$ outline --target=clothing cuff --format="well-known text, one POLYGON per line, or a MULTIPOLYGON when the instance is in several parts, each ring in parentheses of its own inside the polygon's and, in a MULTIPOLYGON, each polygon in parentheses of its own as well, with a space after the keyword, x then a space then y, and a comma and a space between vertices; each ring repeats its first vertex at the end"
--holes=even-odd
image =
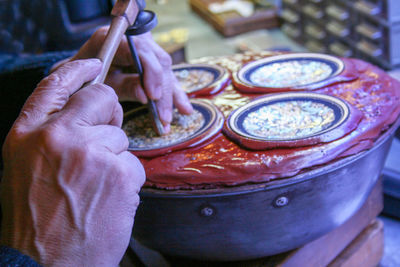
POLYGON ((0 73, 5 74, 18 72, 35 69, 41 69, 43 76, 47 76, 49 73, 52 66, 57 62, 66 58, 73 56, 77 51, 59 51, 57 52, 49 52, 37 55, 33 55, 29 54, 25 55, 18 55, 18 56, 10 54, 0 54, 0 73))
POLYGON ((41 267, 41 266, 28 256, 23 254, 17 250, 6 246, 0 246, 0 266, 9 267, 41 267))

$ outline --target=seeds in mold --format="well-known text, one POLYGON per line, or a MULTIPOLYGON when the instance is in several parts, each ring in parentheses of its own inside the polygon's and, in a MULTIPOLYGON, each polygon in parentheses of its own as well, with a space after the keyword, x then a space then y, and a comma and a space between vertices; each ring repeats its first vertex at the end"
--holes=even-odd
POLYGON ((243 122, 244 129, 251 135, 262 138, 279 140, 304 138, 325 130, 330 127, 335 119, 334 110, 326 105, 312 101, 285 101, 263 106, 254 111, 250 112, 245 118, 243 122))
POLYGON ((209 71, 202 69, 184 69, 180 70, 178 69, 173 71, 178 80, 183 90, 188 93, 204 88, 212 83, 214 79, 215 78, 213 73, 209 71))
POLYGON ((204 117, 198 110, 194 110, 191 115, 185 115, 181 114, 176 110, 174 110, 173 117, 171 124, 170 132, 162 136, 158 136, 153 129, 149 115, 147 113, 136 116, 125 123, 122 127, 128 137, 130 149, 155 149, 161 147, 165 147, 179 143, 193 136, 204 124, 204 117))
POLYGON ((332 73, 332 68, 327 64, 323 62, 303 59, 304 60, 292 60, 267 64, 257 69, 250 74, 249 80, 257 86, 272 87, 280 88, 283 87, 290 87, 301 86, 321 81, 329 77, 332 73))

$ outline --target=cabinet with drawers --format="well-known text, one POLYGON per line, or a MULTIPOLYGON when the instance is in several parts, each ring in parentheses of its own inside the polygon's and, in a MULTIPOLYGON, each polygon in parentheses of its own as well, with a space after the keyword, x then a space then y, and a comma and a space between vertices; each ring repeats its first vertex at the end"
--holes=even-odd
POLYGON ((400 65, 400 0, 357 0, 353 1, 339 0, 282 0, 282 15, 286 9, 291 11, 282 16, 284 32, 295 40, 300 42, 313 52, 324 52, 341 56, 362 58, 389 69, 400 65))
POLYGON ((302 13, 296 10, 301 6, 303 0, 282 0, 282 4, 280 12, 281 17, 283 22, 281 28, 283 32, 291 38, 301 43, 304 41, 303 31, 303 26, 302 22, 304 19, 302 13))

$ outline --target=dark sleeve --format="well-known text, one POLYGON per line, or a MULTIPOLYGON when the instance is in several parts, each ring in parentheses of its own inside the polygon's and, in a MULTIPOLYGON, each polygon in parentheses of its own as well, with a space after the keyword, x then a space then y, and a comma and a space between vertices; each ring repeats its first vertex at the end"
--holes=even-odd
MULTIPOLYGON (((25 101, 32 92, 40 80, 47 76, 52 65, 58 61, 73 55, 74 51, 65 51, 61 52, 55 52, 38 55, 20 56, 4 55, 0 55, 0 126, 0 144, 2 145, 7 134, 13 123, 17 117, 25 101)), ((2 157, 0 163, 1 161, 0 169, 3 169, 2 157)))
POLYGON ((24 255, 17 250, 4 246, 0 246, 0 266, 5 267, 39 267, 41 266, 28 256, 24 255))

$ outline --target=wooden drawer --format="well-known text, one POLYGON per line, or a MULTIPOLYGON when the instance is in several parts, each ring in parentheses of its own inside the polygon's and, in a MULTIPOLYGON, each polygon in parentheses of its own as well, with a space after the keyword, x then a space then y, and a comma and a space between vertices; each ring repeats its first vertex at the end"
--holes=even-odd
POLYGON ((400 20, 400 0, 358 0, 354 2, 353 8, 359 12, 377 19, 383 21, 390 23, 399 22, 400 20))

